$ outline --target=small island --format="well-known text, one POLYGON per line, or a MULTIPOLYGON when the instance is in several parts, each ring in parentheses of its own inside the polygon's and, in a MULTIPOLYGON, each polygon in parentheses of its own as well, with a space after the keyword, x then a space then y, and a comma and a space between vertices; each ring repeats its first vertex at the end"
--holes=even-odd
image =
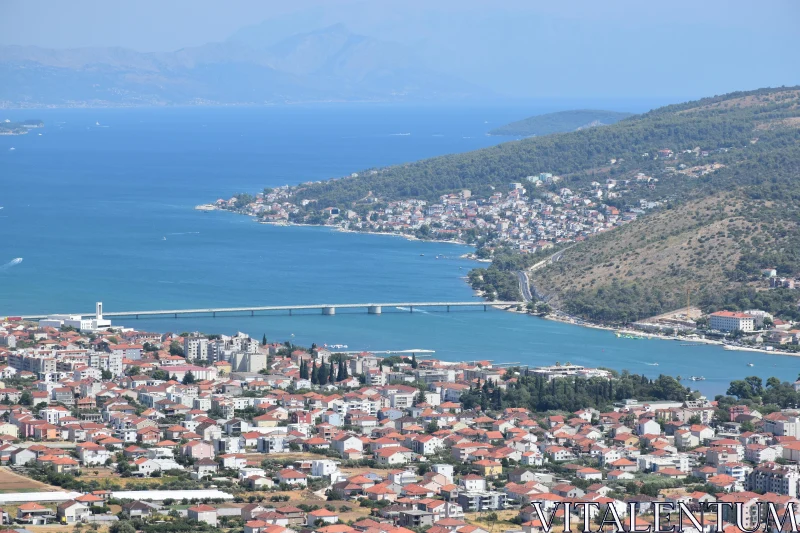
POLYGON ((28 133, 30 129, 43 127, 45 122, 35 119, 31 119, 22 121, 14 122, 7 119, 6 121, 0 122, 0 135, 23 135, 28 133))
POLYGON ((582 110, 561 111, 534 116, 507 124, 489 131, 489 135, 514 136, 528 136, 570 132, 593 127, 613 124, 625 118, 632 116, 632 113, 598 110, 582 110))

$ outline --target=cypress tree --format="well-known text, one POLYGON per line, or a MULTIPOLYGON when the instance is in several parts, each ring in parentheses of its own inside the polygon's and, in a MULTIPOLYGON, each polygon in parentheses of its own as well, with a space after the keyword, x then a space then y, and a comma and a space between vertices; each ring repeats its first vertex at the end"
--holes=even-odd
POLYGON ((417 404, 420 404, 427 403, 427 398, 425 390, 420 390, 418 395, 417 398, 417 404))
POLYGON ((267 345, 267 339, 265 333, 262 338, 262 346, 267 345))
POLYGON ((328 370, 324 362, 319 365, 318 371, 318 381, 319 385, 323 385, 327 384, 328 374, 328 370))
POLYGON ((413 353, 412 356, 411 365, 413 369, 414 369, 418 368, 418 364, 415 353, 413 353))
POLYGON ((329 367, 329 371, 328 382, 331 383, 335 383, 336 379, 334 367, 334 366, 332 361, 329 367))
POLYGON ((312 384, 316 385, 319 384, 318 373, 318 369, 315 362, 312 363, 311 374, 311 380, 312 384))

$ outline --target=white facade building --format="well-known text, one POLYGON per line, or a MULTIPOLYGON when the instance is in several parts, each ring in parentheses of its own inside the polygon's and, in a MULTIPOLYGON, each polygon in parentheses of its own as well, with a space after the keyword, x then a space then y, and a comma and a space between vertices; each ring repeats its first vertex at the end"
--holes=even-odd
POLYGON ((749 314, 740 312, 722 311, 710 314, 710 327, 715 330, 728 332, 738 330, 745 332, 752 332, 755 328, 755 318, 749 314))

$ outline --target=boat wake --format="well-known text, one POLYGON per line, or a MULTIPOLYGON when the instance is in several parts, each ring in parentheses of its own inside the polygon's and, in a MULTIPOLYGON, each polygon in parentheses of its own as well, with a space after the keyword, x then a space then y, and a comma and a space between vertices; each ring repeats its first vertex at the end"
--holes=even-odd
POLYGON ((0 267, 0 271, 5 271, 19 264, 23 261, 23 258, 19 257, 21 258, 15 258, 12 260, 1 266, 0 267))
MULTIPOLYGON (((418 309, 416 309, 412 312, 416 313, 427 314, 432 314, 429 312, 424 310, 418 309)), ((410 312, 411 310, 410 308, 406 307, 397 306, 396 309, 403 311, 410 312)))
POLYGON ((189 232, 178 232, 168 233, 167 235, 175 236, 180 235, 184 235, 197 234, 201 233, 198 231, 193 231, 189 232))
POLYGON ((410 133, 393 133, 388 135, 392 136, 409 136, 412 134, 410 133))

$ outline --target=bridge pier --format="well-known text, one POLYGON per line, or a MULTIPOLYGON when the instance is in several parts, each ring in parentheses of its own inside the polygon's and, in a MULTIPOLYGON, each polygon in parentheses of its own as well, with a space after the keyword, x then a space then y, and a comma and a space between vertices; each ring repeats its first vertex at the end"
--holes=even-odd
POLYGON ((487 305, 483 305, 484 312, 485 311, 487 311, 487 307, 489 307, 487 305))
POLYGON ((380 306, 374 305, 368 307, 368 313, 371 314, 378 314, 378 315, 382 313, 382 307, 380 306))
POLYGON ((322 308, 322 314, 327 316, 331 316, 335 315, 336 311, 336 308, 331 306, 327 306, 322 308))
POLYGON ((446 307, 447 312, 450 312, 450 307, 448 304, 446 307))
POLYGON ((413 306, 409 306, 410 313, 413 313, 413 306))

